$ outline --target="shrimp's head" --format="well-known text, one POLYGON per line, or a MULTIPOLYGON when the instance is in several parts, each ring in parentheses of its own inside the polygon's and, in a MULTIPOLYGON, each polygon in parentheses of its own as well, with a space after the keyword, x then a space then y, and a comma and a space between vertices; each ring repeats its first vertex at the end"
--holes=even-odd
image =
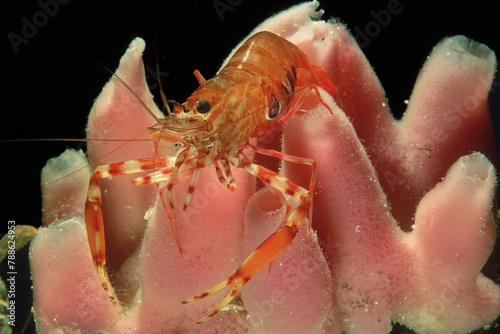
POLYGON ((151 129, 151 139, 159 139, 171 143, 178 143, 184 140, 203 145, 217 137, 230 151, 232 146, 238 147, 247 142, 256 128, 268 125, 269 120, 265 117, 268 107, 265 103, 268 99, 264 96, 260 82, 255 78, 245 73, 236 74, 223 72, 216 77, 205 82, 182 104, 171 100, 167 103, 169 117, 161 119, 151 129))
POLYGON ((259 79, 244 71, 238 71, 222 70, 217 76, 203 83, 187 100, 181 107, 181 111, 189 114, 198 115, 212 123, 213 130, 208 133, 202 134, 199 139, 210 137, 215 135, 223 142, 228 141, 223 145, 240 146, 248 141, 250 136, 265 118, 267 97, 266 97, 259 79))
POLYGON ((212 123, 205 114, 209 112, 211 107, 209 102, 205 100, 202 100, 197 103, 195 107, 187 108, 186 106, 189 100, 184 105, 172 100, 168 100, 168 112, 169 116, 158 120, 156 124, 150 128, 151 133, 150 136, 151 139, 160 139, 169 143, 176 143, 180 142, 186 137, 197 133, 210 132, 213 127, 212 123))

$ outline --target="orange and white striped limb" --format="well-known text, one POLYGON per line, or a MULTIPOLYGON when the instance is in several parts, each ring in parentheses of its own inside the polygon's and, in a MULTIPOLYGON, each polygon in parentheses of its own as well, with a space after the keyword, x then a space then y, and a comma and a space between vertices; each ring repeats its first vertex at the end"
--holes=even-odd
MULTIPOLYGON (((99 179, 120 175, 130 174, 155 169, 160 169, 156 172, 170 174, 173 168, 169 168, 175 160, 175 158, 158 158, 150 158, 133 160, 105 165, 96 167, 91 175, 85 205, 85 219, 89 246, 93 262, 101 283, 112 304, 119 313, 123 314, 122 307, 118 300, 110 282, 106 270, 106 253, 104 225, 101 206, 102 202, 101 197, 101 188, 99 179)), ((144 184, 157 182, 151 175, 147 175, 141 178, 141 184, 144 184)), ((170 223, 174 225, 173 218, 170 223)), ((173 225, 171 230, 175 231, 173 225)))
POLYGON ((271 170, 257 164, 253 163, 241 153, 240 157, 231 159, 231 161, 236 167, 243 168, 251 174, 257 177, 267 184, 281 192, 300 200, 300 204, 296 207, 288 217, 283 225, 251 253, 234 273, 227 279, 216 286, 196 296, 181 302, 184 304, 195 302, 214 294, 229 285, 232 285, 231 290, 219 304, 205 316, 194 323, 199 324, 213 317, 232 300, 248 281, 269 264, 289 246, 302 226, 312 206, 312 189, 314 185, 316 172, 314 160, 295 157, 275 151, 262 149, 252 146, 247 145, 248 148, 260 153, 278 157, 284 160, 313 165, 313 174, 310 185, 311 189, 308 190, 296 184, 287 178, 271 170))

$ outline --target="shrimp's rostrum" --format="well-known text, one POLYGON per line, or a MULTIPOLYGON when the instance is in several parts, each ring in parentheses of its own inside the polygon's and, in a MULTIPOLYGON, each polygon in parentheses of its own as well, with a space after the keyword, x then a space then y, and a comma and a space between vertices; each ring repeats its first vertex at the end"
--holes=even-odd
POLYGON ((190 178, 189 185, 182 208, 187 208, 203 168, 213 166, 221 183, 232 191, 236 190, 236 182, 231 173, 231 166, 242 168, 278 191, 296 198, 300 203, 287 217, 280 228, 251 253, 235 272, 226 281, 182 303, 187 304, 207 297, 232 284, 232 289, 218 305, 197 323, 205 321, 214 316, 233 299, 246 283, 288 247, 303 224, 311 209, 316 167, 314 160, 286 155, 279 152, 257 147, 249 143, 250 138, 262 135, 281 125, 297 111, 308 96, 312 94, 331 112, 330 108, 321 99, 318 86, 333 96, 336 88, 321 68, 311 63, 300 49, 285 39, 269 32, 259 32, 252 36, 237 50, 224 68, 212 79, 206 81, 199 72, 195 71, 200 87, 182 104, 171 101, 167 102, 169 117, 156 118, 156 123, 150 129, 151 139, 177 145, 178 150, 175 156, 146 158, 110 164, 96 167, 91 176, 85 207, 85 217, 91 254, 102 285, 118 312, 123 313, 122 308, 111 287, 106 271, 104 232, 101 208, 101 193, 99 179, 119 175, 153 171, 132 181, 137 185, 156 183, 164 207, 167 212, 178 249, 182 255, 182 248, 175 234, 174 221, 170 212, 174 207, 173 187, 181 179, 190 178), (248 150, 293 162, 311 165, 313 170, 309 189, 305 189, 283 176, 253 162, 245 155, 244 150, 248 150))

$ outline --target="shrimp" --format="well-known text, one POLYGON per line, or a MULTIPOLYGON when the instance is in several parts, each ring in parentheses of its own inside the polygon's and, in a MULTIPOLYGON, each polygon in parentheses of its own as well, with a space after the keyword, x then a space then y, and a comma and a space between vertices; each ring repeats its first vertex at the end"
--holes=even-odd
POLYGON ((93 262, 103 287, 116 310, 122 315, 123 311, 111 286, 105 268, 105 245, 99 179, 147 171, 153 171, 132 181, 134 185, 157 184, 161 201, 169 217, 172 232, 179 251, 182 256, 182 248, 176 236, 174 222, 170 209, 175 207, 173 192, 174 186, 179 180, 191 177, 183 205, 184 210, 188 207, 203 168, 213 166, 220 182, 231 191, 236 191, 236 183, 231 171, 231 166, 245 170, 279 192, 297 199, 300 203, 287 217, 277 230, 245 259, 237 270, 222 283, 196 296, 181 302, 187 304, 203 299, 232 284, 232 289, 222 301, 204 317, 194 323, 201 323, 214 316, 233 299, 248 281, 269 264, 288 247, 312 210, 312 196, 315 182, 316 164, 314 160, 289 155, 255 146, 248 141, 252 138, 260 136, 281 125, 295 113, 313 91, 318 99, 333 115, 332 109, 320 98, 318 86, 334 96, 336 88, 319 66, 310 63, 306 55, 296 46, 285 39, 270 32, 259 32, 248 38, 213 79, 207 80, 198 71, 194 72, 200 86, 183 104, 167 100, 161 94, 170 117, 158 118, 150 112, 157 122, 150 129, 150 139, 176 145, 178 149, 174 156, 137 159, 95 167, 91 176, 85 206, 85 215, 89 244, 93 262), (245 150, 279 158, 283 160, 312 166, 313 171, 308 189, 303 188, 284 176, 251 161, 245 154, 245 150))

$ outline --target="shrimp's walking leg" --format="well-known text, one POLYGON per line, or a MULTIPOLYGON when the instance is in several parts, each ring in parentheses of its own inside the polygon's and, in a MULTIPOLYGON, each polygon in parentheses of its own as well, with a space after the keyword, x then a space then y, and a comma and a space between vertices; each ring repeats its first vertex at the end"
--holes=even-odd
MULTIPOLYGON (((309 190, 312 196, 316 182, 317 168, 316 161, 312 159, 301 157, 294 156, 277 151, 258 147, 251 144, 248 144, 244 147, 253 151, 261 154, 278 158, 282 160, 299 164, 306 164, 312 166, 312 172, 309 185, 309 190)), ((311 202, 309 213, 309 217, 308 232, 312 232, 312 221, 313 203, 311 202)), ((287 216, 289 212, 287 208, 287 216)))
POLYGON ((95 170, 92 175, 91 174, 85 207, 85 218, 87 230, 87 235, 90 249, 94 265, 99 277, 101 283, 112 304, 120 315, 124 315, 121 307, 109 281, 105 268, 106 263, 105 254, 105 244, 104 229, 101 206, 101 193, 100 184, 95 170))
POLYGON ((317 81, 316 80, 318 86, 322 87, 325 91, 333 97, 336 94, 337 90, 336 86, 335 86, 321 67, 313 64, 310 64, 308 71, 312 74, 317 81))
POLYGON ((273 171, 249 161, 246 157, 242 156, 241 158, 231 159, 235 166, 243 168, 253 175, 259 178, 276 189, 296 198, 302 202, 295 208, 287 219, 284 225, 281 227, 252 252, 234 273, 227 279, 218 285, 196 296, 182 302, 184 304, 191 303, 207 297, 219 291, 228 285, 233 284, 231 291, 225 297, 209 314, 194 323, 200 323, 205 321, 214 316, 231 301, 247 282, 270 263, 290 245, 303 224, 312 204, 312 192, 295 184, 287 178, 273 171))
POLYGON ((310 85, 314 91, 319 102, 333 115, 333 111, 323 100, 320 95, 318 88, 318 86, 322 88, 329 94, 334 97, 337 91, 337 89, 328 77, 321 67, 311 64, 308 69, 302 68, 297 69, 297 84, 296 91, 301 87, 306 87, 310 85))
POLYGON ((113 290, 106 271, 105 236, 101 205, 101 189, 99 179, 118 175, 129 174, 157 168, 168 167, 171 163, 172 158, 166 158, 156 157, 158 158, 132 160, 124 162, 110 164, 96 167, 91 175, 85 205, 85 217, 88 240, 92 259, 102 285, 111 302, 119 314, 123 314, 122 308, 113 290))

